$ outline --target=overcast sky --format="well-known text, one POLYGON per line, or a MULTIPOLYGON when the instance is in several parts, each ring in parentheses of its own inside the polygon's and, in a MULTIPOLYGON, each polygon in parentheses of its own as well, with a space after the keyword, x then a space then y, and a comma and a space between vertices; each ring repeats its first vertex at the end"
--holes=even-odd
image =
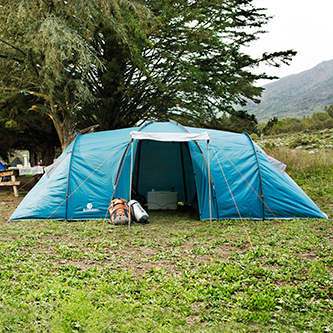
MULTIPOLYGON (((264 52, 282 51, 292 49, 298 52, 292 61, 290 66, 284 65, 277 69, 272 67, 260 68, 268 74, 283 77, 293 74, 296 74, 308 69, 312 68, 321 62, 333 59, 333 26, 332 22, 333 12, 333 0, 254 0, 254 4, 258 7, 267 8, 266 14, 273 17, 264 29, 269 32, 261 36, 260 40, 252 43, 247 52, 254 56, 259 56, 264 52)), ((271 81, 264 81, 263 84, 269 83, 271 81)))

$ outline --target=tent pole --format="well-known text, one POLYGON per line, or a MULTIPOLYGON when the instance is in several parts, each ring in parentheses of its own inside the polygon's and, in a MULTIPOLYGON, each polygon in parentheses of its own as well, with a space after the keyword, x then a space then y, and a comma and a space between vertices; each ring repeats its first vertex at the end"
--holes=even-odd
MULTIPOLYGON (((132 184, 133 176, 133 171, 132 173, 133 167, 133 138, 131 141, 131 160, 130 175, 130 179, 129 196, 129 202, 131 199, 132 184)), ((131 213, 129 208, 129 219, 128 230, 130 233, 131 221, 131 213)))
POLYGON ((259 159, 256 148, 255 147, 253 141, 251 137, 248 133, 244 132, 243 134, 245 134, 249 140, 252 146, 257 163, 258 167, 258 173, 260 185, 260 197, 262 209, 262 219, 264 222, 265 218, 265 206, 263 189, 262 178, 260 164, 259 159))
POLYGON ((212 226, 212 215, 211 198, 211 179, 210 166, 209 149, 209 140, 207 140, 207 150, 208 168, 208 177, 209 195, 209 205, 210 223, 211 228, 212 226))
POLYGON ((183 179, 183 183, 185 199, 186 205, 188 202, 187 190, 186 183, 186 177, 184 163, 184 159, 183 144, 184 143, 180 142, 180 147, 181 159, 182 173, 183 179))
POLYGON ((74 155, 74 150, 77 140, 81 134, 77 134, 75 138, 73 143, 73 147, 72 148, 70 157, 68 173, 67 180, 66 196, 66 200, 65 205, 66 203, 65 210, 65 220, 67 223, 68 217, 68 201, 70 196, 69 195, 69 187, 71 171, 73 155, 74 155))

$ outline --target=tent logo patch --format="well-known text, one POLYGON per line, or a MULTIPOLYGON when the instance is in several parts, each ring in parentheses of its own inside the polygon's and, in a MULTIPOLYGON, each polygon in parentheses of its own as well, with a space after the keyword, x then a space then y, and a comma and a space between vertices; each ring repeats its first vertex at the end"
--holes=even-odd
POLYGON ((92 203, 89 203, 85 206, 87 207, 82 210, 85 212, 90 212, 101 211, 97 208, 94 208, 92 203))

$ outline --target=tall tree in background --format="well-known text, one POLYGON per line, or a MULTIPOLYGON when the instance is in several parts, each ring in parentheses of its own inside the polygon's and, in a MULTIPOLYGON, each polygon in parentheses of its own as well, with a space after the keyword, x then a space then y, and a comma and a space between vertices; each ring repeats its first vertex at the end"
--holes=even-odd
POLYGON ((172 118, 189 125, 221 128, 242 129, 233 123, 249 123, 255 127, 255 119, 243 112, 238 112, 236 106, 244 104, 247 99, 258 101, 263 89, 254 85, 257 79, 270 78, 265 74, 254 74, 253 70, 265 61, 274 66, 289 62, 295 53, 291 50, 263 55, 259 58, 253 58, 244 53, 245 47, 258 38, 269 19, 263 9, 254 7, 253 0, 141 0, 99 0, 67 2, 58 0, 3 1, 0 13, 0 87, 4 93, 10 91, 25 92, 40 98, 43 102, 36 107, 50 116, 58 133, 63 149, 71 142, 78 129, 99 123, 101 129, 111 129, 134 125, 139 122, 151 119, 163 120, 172 118))
MULTIPOLYGON (((181 1, 167 0, 160 1, 149 1, 153 12, 162 20, 161 28, 152 39, 155 47, 150 56, 158 80, 166 92, 163 96, 167 103, 175 103, 169 110, 173 118, 177 117, 181 122, 194 125, 206 124, 220 116, 223 112, 237 118, 236 105, 244 105, 248 99, 258 102, 263 89, 254 85, 257 79, 270 78, 265 74, 254 74, 253 70, 263 62, 267 62, 274 66, 278 66, 282 63, 287 63, 295 53, 291 50, 269 54, 264 54, 259 58, 253 58, 245 53, 247 46, 260 37, 264 25, 268 23, 269 19, 262 8, 256 8, 251 0, 209 0, 197 1, 185 0, 181 1)), ((239 113, 240 119, 244 119, 243 111, 239 113)))
POLYGON ((51 118, 60 140, 63 149, 72 141, 77 131, 76 127, 77 115, 82 109, 83 102, 95 101, 94 91, 90 82, 95 81, 97 71, 103 68, 103 55, 100 49, 92 47, 92 40, 99 34, 100 26, 107 27, 114 38, 115 43, 126 46, 131 51, 133 47, 123 17, 129 11, 139 27, 146 22, 149 12, 135 0, 95 0, 91 1, 79 0, 74 2, 57 0, 44 1, 38 0, 25 1, 21 0, 2 0, 0 10, 0 88, 4 93, 11 91, 28 93, 43 100, 37 107, 51 118))
POLYGON ((129 60, 129 52, 124 48, 116 44, 107 31, 103 31, 104 43, 95 43, 102 46, 106 66, 104 71, 99 71, 100 83, 96 89, 99 95, 99 104, 87 106, 84 120, 98 121, 104 130, 133 125, 140 120, 158 119, 162 120, 172 118, 191 126, 203 126, 240 131, 246 130, 255 131, 257 123, 255 118, 242 111, 237 111, 237 105, 244 106, 248 99, 258 102, 263 89, 255 85, 256 79, 273 79, 264 73, 254 74, 254 69, 264 62, 277 66, 290 61, 295 52, 291 50, 263 55, 259 58, 253 58, 244 53, 247 47, 263 33, 262 28, 269 20, 262 8, 256 8, 251 0, 214 0, 204 1, 182 0, 146 0, 145 3, 154 14, 155 23, 150 31, 147 31, 151 46, 136 40, 135 42, 141 54, 140 63, 135 66, 129 60))

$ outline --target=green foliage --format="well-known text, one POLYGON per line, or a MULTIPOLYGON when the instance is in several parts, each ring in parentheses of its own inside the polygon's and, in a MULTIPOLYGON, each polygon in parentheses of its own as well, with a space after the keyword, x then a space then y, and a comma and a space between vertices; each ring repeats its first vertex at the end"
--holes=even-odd
POLYGON ((274 125, 278 124, 278 117, 275 116, 269 120, 266 125, 263 129, 263 134, 265 135, 269 134, 269 133, 274 125))
POLYGON ((196 2, 185 0, 142 1, 104 0, 65 2, 59 0, 47 1, 21 1, 2 1, 0 20, 1 49, 0 58, 0 68, 1 94, 22 91, 38 97, 43 101, 37 104, 38 109, 51 117, 60 139, 62 148, 66 147, 77 133, 77 127, 82 128, 98 123, 101 129, 108 129, 129 126, 148 119, 166 119, 173 118, 185 124, 199 126, 203 123, 217 123, 221 127, 232 130, 245 130, 251 133, 256 131, 256 120, 243 112, 236 112, 234 105, 244 105, 248 98, 257 102, 263 89, 255 86, 255 81, 262 78, 271 78, 264 74, 255 74, 251 71, 262 63, 269 63, 274 66, 290 61, 295 52, 291 50, 269 54, 265 53, 259 58, 253 58, 241 51, 264 32, 262 28, 269 20, 262 8, 257 8, 248 0, 222 2, 218 0, 196 2), (221 123, 218 115, 224 112, 230 115, 228 124, 221 123))
POLYGON ((328 113, 319 112, 314 114, 311 116, 304 116, 301 118, 287 118, 280 120, 276 117, 274 117, 270 120, 268 122, 263 130, 264 135, 268 135, 286 133, 292 133, 304 131, 312 131, 321 130, 329 128, 333 128, 333 120, 328 113))
POLYGON ((4 102, 0 104, 1 114, 7 118, 6 125, 8 131, 10 130, 12 134, 8 146, 13 149, 28 150, 30 153, 30 161, 32 164, 39 161, 33 161, 33 155, 40 152, 44 165, 52 164, 55 157, 55 148, 60 146, 57 134, 50 118, 42 112, 27 108, 28 105, 34 105, 41 101, 37 98, 28 94, 21 93, 9 98, 4 102))
POLYGON ((180 120, 182 124, 187 124, 191 125, 195 127, 201 127, 233 132, 240 133, 244 132, 251 133, 258 135, 260 134, 257 121, 254 115, 250 115, 245 111, 229 111, 230 115, 223 111, 222 116, 218 117, 213 116, 209 118, 205 117, 205 115, 201 115, 200 119, 192 120, 187 119, 183 115, 180 120))
POLYGON ((250 135, 252 140, 256 142, 257 141, 260 139, 258 135, 255 133, 253 133, 250 135))
POLYGON ((325 106, 324 109, 331 118, 333 118, 333 105, 329 105, 331 106, 325 106))
POLYGON ((16 137, 16 133, 12 129, 8 128, 7 123, 8 119, 2 117, 0 112, 0 157, 3 161, 7 161, 8 159, 8 154, 12 148, 12 144, 16 137))
POLYGON ((133 56, 136 54, 131 36, 136 34, 129 30, 126 21, 128 11, 136 19, 137 27, 141 28, 149 18, 149 11, 135 1, 116 0, 112 1, 99 0, 89 1, 79 0, 74 3, 55 0, 49 2, 34 0, 29 2, 23 1, 3 1, 1 6, 0 19, 0 42, 2 46, 0 56, 0 77, 1 87, 0 91, 4 94, 8 91, 24 92, 40 98, 43 102, 38 104, 38 109, 50 116, 57 131, 63 149, 68 145, 77 133, 76 129, 77 115, 82 109, 82 105, 87 102, 96 100, 92 83, 97 77, 95 72, 103 68, 103 55, 99 46, 93 47, 94 36, 100 36, 99 27, 107 27, 114 37, 115 44, 125 44, 133 56))

